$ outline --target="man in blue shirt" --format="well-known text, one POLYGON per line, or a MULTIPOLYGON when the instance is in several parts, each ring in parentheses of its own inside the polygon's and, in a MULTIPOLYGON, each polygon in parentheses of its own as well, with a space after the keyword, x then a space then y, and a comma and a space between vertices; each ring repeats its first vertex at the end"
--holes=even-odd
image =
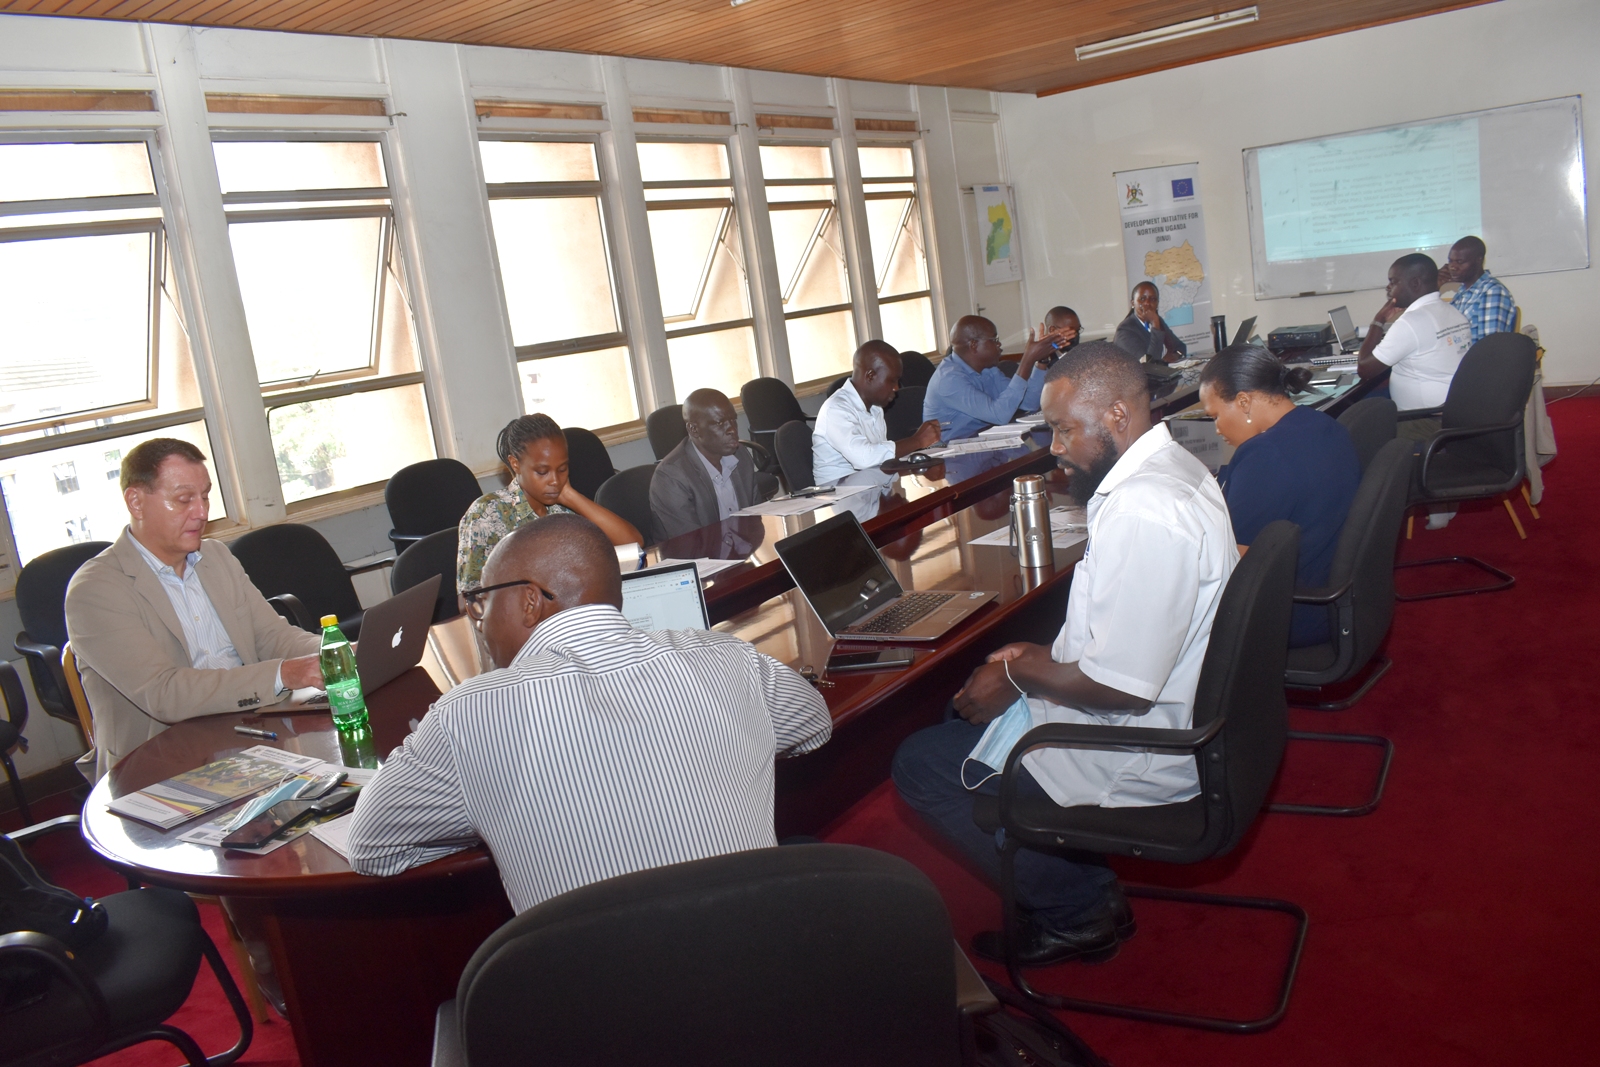
POLYGON ((1067 329, 1031 331, 1016 374, 1009 378, 997 368, 1003 352, 994 323, 982 316, 962 316, 951 331, 951 354, 941 361, 927 387, 924 402, 924 416, 939 421, 943 441, 972 437, 984 427, 1009 423, 1018 410, 1038 410, 1044 375, 1033 371, 1040 360, 1055 353, 1057 344, 1065 347, 1077 334, 1067 329))
POLYGON ((1489 333, 1513 332, 1516 318, 1515 302, 1505 285, 1484 269, 1486 246, 1477 236, 1466 236, 1452 246, 1447 263, 1439 272, 1440 283, 1454 281, 1461 285, 1450 305, 1466 317, 1471 327, 1471 342, 1475 344, 1489 333))

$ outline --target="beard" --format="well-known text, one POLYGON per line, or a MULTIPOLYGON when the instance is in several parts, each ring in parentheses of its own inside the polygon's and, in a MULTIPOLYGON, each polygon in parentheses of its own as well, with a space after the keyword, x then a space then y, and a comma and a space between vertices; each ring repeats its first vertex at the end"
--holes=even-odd
POLYGON ((1120 457, 1117 453, 1114 440, 1107 430, 1101 429, 1096 438, 1100 447, 1098 452, 1086 468, 1073 463, 1064 457, 1058 459, 1059 466, 1071 475, 1068 490, 1069 495, 1080 505, 1086 505, 1101 483, 1120 457))

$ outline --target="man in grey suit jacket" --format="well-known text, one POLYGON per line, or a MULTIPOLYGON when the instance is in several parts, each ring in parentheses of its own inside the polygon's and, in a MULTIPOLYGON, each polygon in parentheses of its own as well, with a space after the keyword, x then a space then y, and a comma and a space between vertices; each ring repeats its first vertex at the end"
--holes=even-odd
POLYGON ((131 521, 116 543, 81 567, 68 586, 65 603, 66 625, 93 715, 95 780, 136 747, 178 721, 212 714, 252 711, 277 702, 293 688, 321 685, 318 636, 291 626, 274 611, 221 541, 203 539, 211 486, 203 455, 189 442, 160 438, 137 445, 122 461, 121 482, 131 521))
POLYGON ((1181 360, 1187 356, 1186 344, 1164 323, 1159 314, 1159 291, 1153 283, 1144 280, 1135 286, 1132 293, 1132 309, 1119 325, 1113 337, 1115 345, 1135 358, 1143 357, 1152 364, 1181 360))
POLYGON ((771 495, 773 486, 763 486, 748 452, 738 438, 737 414, 727 396, 709 387, 690 393, 683 406, 688 437, 658 463, 651 485, 650 504, 662 537, 671 538, 714 523, 771 495))

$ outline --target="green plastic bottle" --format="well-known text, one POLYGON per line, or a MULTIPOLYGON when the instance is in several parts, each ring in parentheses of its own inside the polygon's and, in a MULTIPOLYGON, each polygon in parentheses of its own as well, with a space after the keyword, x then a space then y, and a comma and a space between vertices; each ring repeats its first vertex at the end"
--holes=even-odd
POLYGON ((368 714, 362 691, 362 687, 351 644, 338 627, 336 616, 328 615, 321 618, 323 630, 320 654, 320 666, 334 724, 338 731, 364 730, 368 725, 368 714))

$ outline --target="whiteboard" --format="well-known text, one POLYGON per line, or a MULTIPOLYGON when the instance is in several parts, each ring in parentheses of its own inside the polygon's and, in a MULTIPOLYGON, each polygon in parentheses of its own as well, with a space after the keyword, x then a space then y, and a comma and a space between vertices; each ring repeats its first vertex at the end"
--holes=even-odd
POLYGON ((1580 96, 1572 96, 1243 150, 1243 157, 1256 297, 1262 299, 1384 288, 1389 265, 1401 255, 1421 250, 1442 264, 1455 240, 1474 233, 1487 243, 1487 269, 1499 276, 1582 269, 1589 265, 1580 96))

